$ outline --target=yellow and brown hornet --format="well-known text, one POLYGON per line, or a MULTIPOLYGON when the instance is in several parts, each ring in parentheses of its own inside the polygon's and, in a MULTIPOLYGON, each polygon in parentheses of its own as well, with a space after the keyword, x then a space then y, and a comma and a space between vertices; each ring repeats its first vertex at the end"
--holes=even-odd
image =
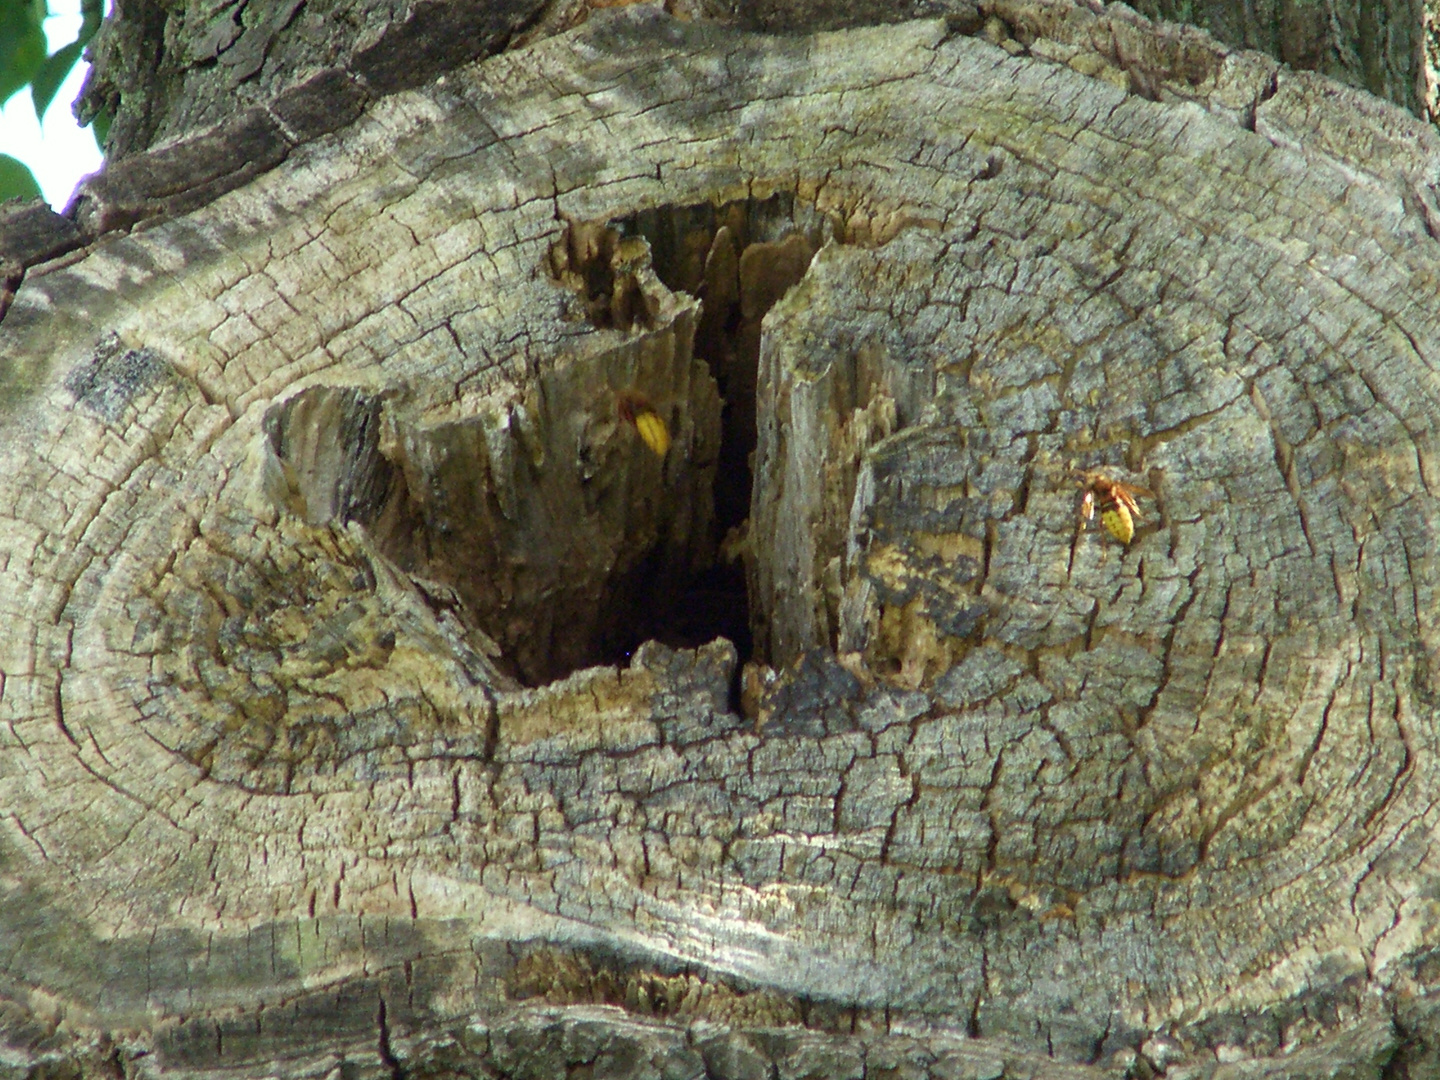
POLYGON ((644 395, 632 389, 618 392, 617 405, 619 417, 634 427, 642 440, 658 457, 665 458, 671 442, 667 424, 644 395))
POLYGON ((1093 469, 1076 473, 1083 490, 1078 512, 1081 530, 1091 520, 1098 505, 1102 523, 1110 534, 1123 544, 1128 545, 1134 537, 1135 521, 1142 518, 1137 501, 1140 497, 1155 498, 1148 489, 1115 480, 1102 470, 1093 469))

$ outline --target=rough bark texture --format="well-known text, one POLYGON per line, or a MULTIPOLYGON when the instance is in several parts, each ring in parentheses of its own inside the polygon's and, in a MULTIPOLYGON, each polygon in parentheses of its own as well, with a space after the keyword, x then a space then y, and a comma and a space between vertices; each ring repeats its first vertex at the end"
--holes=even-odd
POLYGON ((387 98, 206 206, 29 271, 0 334, 0 869, 0 1067, 8 1075, 872 1077, 1428 1076, 1436 1026, 1436 517, 1440 142, 1415 120, 1362 94, 1122 13, 1032 5, 970 37, 941 21, 784 39, 752 36, 633 8, 387 98), (1097 468, 1153 491, 1133 545, 1076 529, 1074 470, 1097 468), (722 568, 741 555, 756 652, 735 711, 736 649, 725 640, 685 649, 743 609, 722 568), (643 443, 616 403, 636 391, 653 402, 675 439, 663 460, 643 443))
MULTIPOLYGON (((576 26, 594 9, 613 6, 618 0, 382 0, 340 3, 328 0, 229 0, 177 3, 160 0, 120 0, 92 50, 95 65, 79 110, 86 119, 102 112, 114 118, 106 153, 112 164, 143 150, 228 122, 238 110, 268 106, 286 93, 318 102, 306 120, 338 126, 352 119, 349 101, 425 83, 455 65, 498 51, 510 43, 576 26), (343 78, 346 86, 325 85, 331 101, 306 91, 343 78)), ((1381 96, 1425 117, 1435 114, 1437 39, 1425 0, 1138 0, 1133 6, 1149 17, 1198 25, 1231 47, 1260 50, 1300 70, 1312 70, 1381 96)), ((1046 5, 1008 0, 666 0, 665 8, 675 14, 762 32, 809 32, 927 17, 1024 22, 1046 5)))
POLYGON ((1436 116, 1435 43, 1431 12, 1435 6, 1422 0, 1181 0, 1137 0, 1132 6, 1148 16, 1199 25, 1230 46, 1261 50, 1298 69, 1312 70, 1385 98, 1424 117, 1436 116))
POLYGON ((325 0, 238 0, 171 2, 164 0, 118 0, 92 50, 94 63, 78 109, 85 119, 104 112, 112 117, 106 155, 111 162, 231 121, 234 114, 299 95, 307 99, 303 125, 329 130, 349 122, 366 97, 426 83, 445 70, 498 51, 543 9, 542 0, 370 0, 360 3, 325 0))

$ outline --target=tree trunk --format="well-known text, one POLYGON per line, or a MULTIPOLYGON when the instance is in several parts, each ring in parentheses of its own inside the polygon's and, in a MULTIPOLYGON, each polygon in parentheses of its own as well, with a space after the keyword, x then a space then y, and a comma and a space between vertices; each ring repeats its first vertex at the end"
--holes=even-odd
POLYGON ((1138 0, 1133 6, 1148 16, 1196 24, 1231 46, 1261 50, 1296 68, 1315 71, 1386 98, 1423 117, 1434 118, 1440 113, 1436 82, 1436 62, 1440 57, 1440 44, 1426 0, 1168 0, 1138 0))
POLYGON ((1361 93, 1121 12, 1019 4, 1000 15, 790 37, 756 36, 635 6, 366 104, 355 122, 286 142, 273 168, 162 176, 176 162, 236 160, 224 137, 139 151, 78 203, 84 249, 28 270, 0 332, 0 613, 0 1024, 5 1075, 790 1077, 1419 1076, 1437 1068, 1436 1027, 1436 585, 1440 141, 1420 122, 1361 93), (1084 491, 1103 513, 1081 529, 1084 491))

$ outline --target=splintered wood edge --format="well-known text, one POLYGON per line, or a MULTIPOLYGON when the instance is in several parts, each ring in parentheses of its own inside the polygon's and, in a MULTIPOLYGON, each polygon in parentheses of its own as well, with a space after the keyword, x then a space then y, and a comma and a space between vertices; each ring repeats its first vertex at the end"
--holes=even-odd
MULTIPOLYGON (((361 969, 396 972, 404 954, 434 956, 458 919, 476 940, 537 935, 623 941, 689 962, 707 956, 682 930, 707 874, 671 863, 680 886, 622 885, 653 857, 621 835, 599 847, 619 853, 615 906, 576 904, 544 866, 534 837, 567 827, 560 805, 537 788, 534 804, 505 807, 513 837, 469 836, 476 859, 432 838, 487 799, 496 775, 482 754, 438 752, 364 791, 337 789, 305 800, 218 786, 133 733, 148 665, 114 658, 139 621, 122 613, 160 564, 192 548, 242 501, 234 494, 265 408, 300 387, 333 381, 375 388, 511 378, 565 337, 538 315, 553 294, 536 273, 564 218, 599 221, 640 207, 795 193, 863 239, 891 239, 896 221, 951 228, 952 190, 1046 160, 1045 133, 1081 156, 1072 181, 1085 198, 1104 193, 1104 177, 1083 175, 1092 135, 1115 123, 1143 146, 1163 135, 1179 159, 1236 156, 1235 186, 1260 176, 1233 205, 1256 213, 1274 191, 1283 215, 1335 210, 1311 251, 1283 231, 1272 240, 1277 265, 1308 267, 1331 293, 1385 314, 1389 366, 1399 387, 1426 397, 1398 362, 1433 355, 1437 333, 1419 282, 1438 280, 1423 213, 1408 206, 1401 185, 1428 179, 1418 165, 1396 186, 1355 178, 1325 148, 1274 146, 1191 106, 1159 107, 1054 64, 1015 59, 928 22, 780 42, 675 26, 634 11, 487 63, 434 89, 393 95, 355 124, 200 212, 108 244, 77 264, 28 281, 5 320, 7 459, 0 473, 0 505, 15 507, 4 527, 5 678, 7 859, 39 900, 27 914, 46 937, 75 922, 87 933, 51 957, 54 991, 74 1017, 103 1026, 193 1011, 193 1002, 218 1002, 235 986, 270 1002, 361 969), (263 972, 231 969, 103 1002, 89 971, 97 954, 125 972, 139 959, 131 944, 163 930, 178 956, 280 926, 303 931, 263 972), (962 155, 936 167, 917 160, 906 130, 877 130, 871 122, 959 94, 980 126, 962 155), (133 361, 114 386, 73 380, 102 351, 148 350, 170 367, 159 379, 133 361), (509 356, 468 356, 452 335, 518 343, 509 356), (383 948, 346 923, 358 916, 397 928, 383 948), (600 117, 626 153, 586 140, 600 117), (486 909, 513 874, 531 883, 486 909), (639 33, 661 56, 641 62, 632 48, 639 33), (1066 118, 1036 121, 1047 101, 1066 118), (1354 254, 1328 239, 1349 231, 1354 254), (854 124, 833 122, 844 101, 854 124)), ((1433 813, 1419 781, 1429 736, 1411 730, 1406 769, 1360 846, 1321 866, 1295 866, 1296 880, 1316 874, 1312 925, 1297 930, 1291 963, 1236 977, 1226 953, 1244 944, 1211 928, 1218 971, 1196 980, 1167 957, 1155 986, 1179 985, 1173 1001, 1125 1025, 1190 1025, 1263 1011, 1318 977, 1404 984, 1404 963, 1430 946, 1429 914, 1384 898, 1430 872, 1422 857, 1390 884, 1377 883, 1373 853, 1433 813), (1356 909, 1335 920, 1320 909, 1342 896, 1356 909)), ((821 961, 835 940, 802 922, 776 957, 708 955, 711 965, 800 994, 898 992, 900 974, 844 948, 839 962, 821 961)), ((755 947, 774 937, 764 920, 799 910, 779 883, 706 925, 755 947)), ((1276 96, 1258 106, 1257 131, 1276 133, 1312 102, 1276 96)), ((1410 403, 1396 406, 1413 429, 1420 476, 1433 475, 1433 441, 1410 403)), ((776 746, 752 765, 753 735, 729 734, 732 765, 783 770, 776 746)), ((1196 883, 1199 920, 1226 909, 1220 876, 1196 883)), ((1053 939, 1051 947, 1077 964, 1108 937, 1053 939)), ((437 1002, 469 977, 458 969, 423 984, 437 1002)), ((1261 427, 1290 479, 1282 424, 1261 427)), ((937 982, 977 991, 967 962, 937 982)), ((820 778, 835 766, 824 754, 792 763, 820 778)), ((1030 903, 1024 886, 999 883, 1015 904, 1030 903)), ((980 1005, 959 999, 956 1017, 980 1005)))

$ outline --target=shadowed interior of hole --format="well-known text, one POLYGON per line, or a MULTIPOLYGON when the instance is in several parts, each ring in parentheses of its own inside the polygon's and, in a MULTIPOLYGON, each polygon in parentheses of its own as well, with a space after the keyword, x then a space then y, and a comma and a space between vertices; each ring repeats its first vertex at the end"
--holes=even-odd
POLYGON ((609 660, 619 661, 645 640, 657 640, 674 647, 694 647, 724 635, 735 644, 742 662, 755 656, 745 563, 737 552, 748 521, 753 486, 752 457, 757 441, 756 394, 762 318, 805 272, 824 238, 825 219, 787 194, 766 199, 656 208, 610 223, 623 236, 641 236, 648 242, 655 274, 670 290, 698 296, 704 306, 694 339, 694 355, 708 364, 723 400, 721 448, 713 491, 715 542, 722 555, 712 567, 691 575, 678 590, 650 590, 640 618, 609 660))
POLYGON ((352 388, 311 387, 271 409, 264 426, 276 457, 277 503, 312 522, 353 521, 364 526, 386 557, 412 576, 439 615, 456 619, 501 671, 528 685, 543 685, 588 665, 623 663, 646 639, 691 649, 724 635, 747 660, 755 647, 745 565, 768 554, 763 543, 742 540, 750 509, 761 319, 803 274, 822 239, 823 220, 781 196, 768 200, 650 210, 627 219, 576 226, 558 283, 576 289, 584 316, 613 334, 589 359, 539 371, 531 385, 514 387, 437 419, 352 388), (677 440, 666 455, 646 443, 634 421, 631 383, 636 379, 677 440), (660 297, 629 261, 647 248, 655 277, 675 296, 660 297), (599 275, 589 261, 602 256, 616 272, 599 275))

